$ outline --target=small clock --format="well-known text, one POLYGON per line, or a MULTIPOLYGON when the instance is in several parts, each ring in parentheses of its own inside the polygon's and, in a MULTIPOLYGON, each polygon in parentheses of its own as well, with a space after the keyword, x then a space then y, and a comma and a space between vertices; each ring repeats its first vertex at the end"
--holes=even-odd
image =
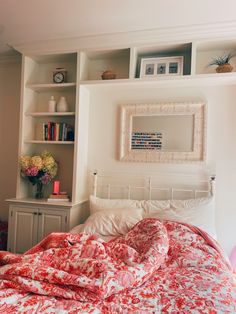
POLYGON ((53 70, 53 82, 56 83, 65 83, 66 81, 66 77, 67 71, 63 68, 56 68, 54 72, 53 70))

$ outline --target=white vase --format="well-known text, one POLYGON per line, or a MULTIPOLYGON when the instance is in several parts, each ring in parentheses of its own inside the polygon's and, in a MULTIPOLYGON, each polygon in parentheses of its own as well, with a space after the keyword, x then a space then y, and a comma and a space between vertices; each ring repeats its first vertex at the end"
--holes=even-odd
POLYGON ((48 112, 55 112, 56 110, 56 99, 55 101, 54 96, 51 96, 50 100, 48 102, 48 112))
POLYGON ((62 96, 57 104, 57 112, 67 112, 68 110, 68 104, 65 97, 62 96))

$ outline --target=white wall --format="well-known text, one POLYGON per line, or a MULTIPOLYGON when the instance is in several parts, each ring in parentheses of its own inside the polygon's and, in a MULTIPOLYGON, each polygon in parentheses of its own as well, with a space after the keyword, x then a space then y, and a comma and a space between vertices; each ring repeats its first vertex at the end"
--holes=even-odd
POLYGON ((20 77, 21 65, 19 61, 0 62, 0 148, 1 146, 0 160, 0 219, 4 220, 8 220, 8 206, 4 199, 15 197, 16 185, 16 180, 18 152, 18 137, 19 119, 20 97, 20 77))
POLYGON ((88 164, 91 171, 95 169, 99 171, 115 172, 119 171, 123 172, 140 173, 160 171, 191 172, 202 170, 202 166, 198 165, 178 165, 150 163, 142 163, 120 162, 118 159, 119 113, 118 109, 120 104, 151 103, 158 103, 162 101, 195 101, 203 100, 207 102, 208 106, 207 129, 207 166, 213 170, 217 174, 216 213, 216 217, 217 229, 219 241, 228 254, 235 243, 236 235, 236 229, 234 225, 236 218, 236 204, 234 199, 236 176, 236 107, 235 103, 236 95, 236 90, 234 86, 218 87, 174 88, 145 88, 134 89, 135 87, 125 88, 117 87, 117 89, 107 91, 95 91, 91 92, 89 141, 88 164))

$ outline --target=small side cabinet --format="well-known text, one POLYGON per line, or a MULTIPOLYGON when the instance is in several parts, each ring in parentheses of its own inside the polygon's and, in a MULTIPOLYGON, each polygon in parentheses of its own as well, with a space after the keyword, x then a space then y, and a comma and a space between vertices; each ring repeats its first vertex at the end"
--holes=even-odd
POLYGON ((76 225, 79 224, 82 218, 82 206, 70 206, 55 204, 40 204, 21 202, 18 201, 10 202, 9 211, 8 244, 8 251, 15 253, 23 253, 41 241, 44 237, 53 232, 67 232, 76 225))

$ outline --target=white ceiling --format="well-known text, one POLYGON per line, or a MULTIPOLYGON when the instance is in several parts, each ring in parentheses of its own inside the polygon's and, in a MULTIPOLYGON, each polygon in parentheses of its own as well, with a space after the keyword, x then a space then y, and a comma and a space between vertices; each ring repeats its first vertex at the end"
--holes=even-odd
POLYGON ((223 22, 236 22, 236 0, 135 0, 0 0, 0 53, 5 54, 10 52, 10 46, 42 40, 76 37, 101 34, 165 28, 169 27, 193 25, 223 22))

